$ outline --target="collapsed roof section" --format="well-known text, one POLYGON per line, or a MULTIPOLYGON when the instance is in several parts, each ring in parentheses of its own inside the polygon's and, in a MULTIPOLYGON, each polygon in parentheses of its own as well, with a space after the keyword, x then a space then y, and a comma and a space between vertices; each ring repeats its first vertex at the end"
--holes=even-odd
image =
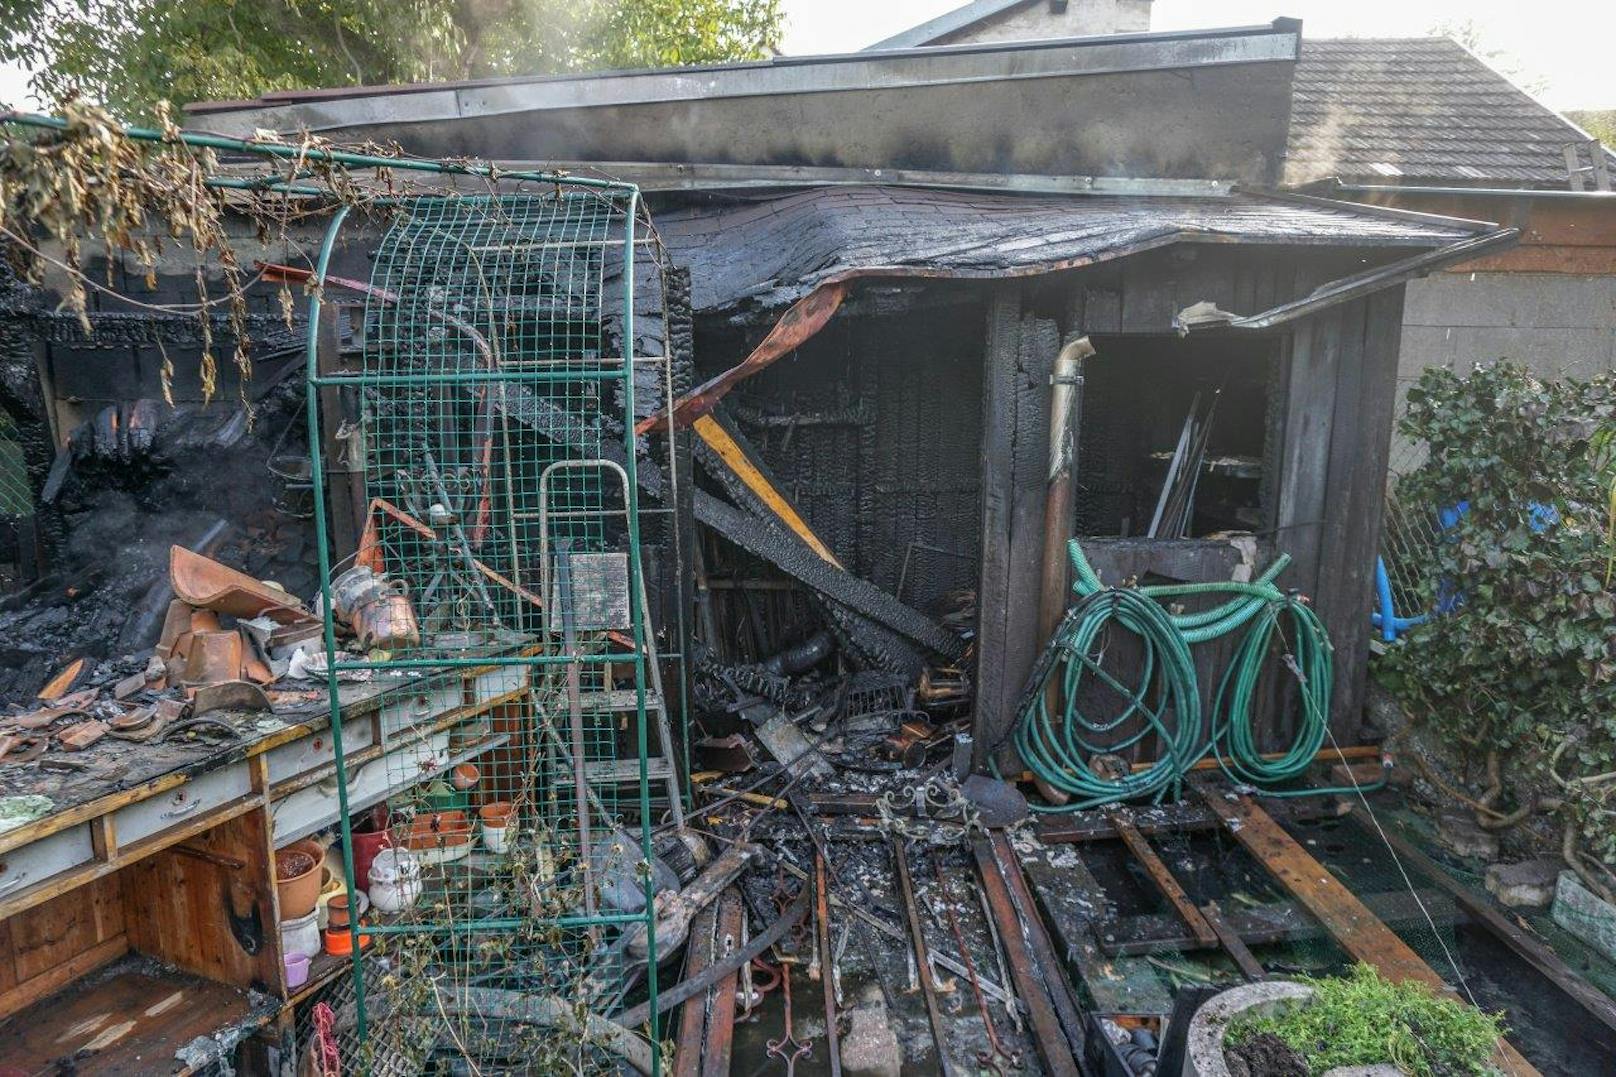
POLYGON ((1300 46, 1300 23, 1280 19, 1270 26, 867 53, 666 70, 277 93, 249 102, 202 103, 188 107, 194 123, 245 137, 260 129, 314 133, 345 141, 394 139, 419 155, 598 164, 618 175, 626 162, 933 170, 1272 183, 1278 178, 1288 127, 1292 74, 1300 46))
POLYGON ((1176 243, 1213 243, 1398 248, 1413 251, 1447 247, 1487 233, 1489 226, 1463 220, 1397 212, 1323 200, 1249 194, 1205 198, 1076 196, 1032 197, 889 187, 824 187, 766 200, 723 199, 658 213, 658 231, 676 261, 691 268, 695 309, 721 313, 750 303, 768 307, 797 300, 825 284, 865 277, 1001 278, 1077 268, 1176 243))

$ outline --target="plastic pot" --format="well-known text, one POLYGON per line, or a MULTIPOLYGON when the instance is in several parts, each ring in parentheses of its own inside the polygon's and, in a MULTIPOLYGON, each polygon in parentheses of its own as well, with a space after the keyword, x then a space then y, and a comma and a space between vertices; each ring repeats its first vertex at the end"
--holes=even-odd
POLYGON ((353 852, 355 885, 361 887, 365 885, 371 864, 379 852, 395 845, 389 827, 390 817, 385 805, 378 805, 357 822, 351 832, 353 852))
POLYGON ((294 919, 280 921, 280 927, 283 955, 301 954, 307 958, 319 953, 321 947, 320 930, 318 923, 318 909, 294 919))
POLYGON ((320 894, 325 848, 311 839, 304 839, 276 852, 276 882, 282 921, 296 920, 314 912, 320 894))
POLYGON ((286 983, 288 990, 295 990, 307 983, 310 967, 310 956, 302 953, 290 953, 283 957, 286 977, 286 983))

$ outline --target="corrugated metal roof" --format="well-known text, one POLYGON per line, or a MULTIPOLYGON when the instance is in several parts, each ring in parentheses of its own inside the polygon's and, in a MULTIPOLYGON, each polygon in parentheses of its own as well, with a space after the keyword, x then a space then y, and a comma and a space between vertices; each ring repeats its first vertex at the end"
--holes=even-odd
POLYGON ((1305 39, 1295 71, 1291 123, 1284 182, 1295 185, 1329 177, 1414 183, 1427 182, 1567 187, 1568 180, 1563 147, 1588 136, 1522 90, 1458 43, 1442 37, 1401 39, 1305 39))
POLYGON ((1386 214, 1346 203, 1296 202, 1244 194, 1225 198, 1009 196, 921 189, 867 186, 820 188, 768 200, 720 200, 657 213, 658 230, 676 262, 692 269, 693 300, 698 310, 720 310, 765 295, 769 304, 793 301, 827 280, 863 276, 997 277, 1048 272, 1102 261, 1177 242, 1211 242, 1431 248, 1476 236, 1479 228, 1467 222, 1386 214))

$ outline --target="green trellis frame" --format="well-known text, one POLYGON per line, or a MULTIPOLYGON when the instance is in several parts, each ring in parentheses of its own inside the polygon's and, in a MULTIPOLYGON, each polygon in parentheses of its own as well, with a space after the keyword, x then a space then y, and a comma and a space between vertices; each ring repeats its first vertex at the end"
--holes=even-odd
MULTIPOLYGON (((481 801, 515 802, 520 833, 533 843, 507 855, 525 865, 447 862, 428 866, 418 913, 350 927, 356 1041, 368 1043, 375 1009, 362 938, 427 949, 459 990, 500 978, 499 970, 456 980, 451 967, 496 950, 510 968, 621 975, 626 939, 645 951, 644 988, 656 1013, 657 961, 651 873, 635 870, 644 905, 637 911, 608 911, 597 898, 612 836, 650 864, 653 820, 648 777, 647 642, 634 438, 634 265, 640 192, 630 184, 550 176, 534 193, 416 197, 399 201, 366 290, 360 369, 321 373, 315 344, 333 250, 349 212, 338 207, 320 246, 308 311, 308 419, 313 487, 325 490, 319 389, 344 390, 362 403, 366 496, 399 507, 431 534, 392 517, 376 532, 391 577, 406 584, 424 628, 421 645, 355 660, 338 650, 332 586, 334 563, 325 498, 314 499, 345 885, 356 892, 351 794, 356 786, 344 757, 341 681, 349 673, 415 676, 425 694, 435 685, 493 682, 495 695, 518 699, 498 749, 465 758, 483 764, 481 801), (599 598, 614 566, 625 571, 626 621, 610 632, 611 615, 555 616, 599 598), (638 771, 637 796, 572 778, 578 753, 585 765, 638 771), (490 911, 476 904, 474 874, 537 896, 490 911), (525 765, 506 765, 517 737, 527 748, 525 765), (632 710, 623 700, 623 670, 632 670, 632 710), (608 299, 608 276, 621 293, 608 299)), ((423 773, 395 841, 474 807, 443 781, 462 756, 423 728, 418 750, 388 768, 421 766, 423 773)))

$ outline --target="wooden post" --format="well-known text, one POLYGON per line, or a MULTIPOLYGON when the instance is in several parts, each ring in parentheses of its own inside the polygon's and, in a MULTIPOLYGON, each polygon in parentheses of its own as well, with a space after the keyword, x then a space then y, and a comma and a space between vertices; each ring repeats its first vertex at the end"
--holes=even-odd
MULTIPOLYGON (((331 560, 334 565, 357 549, 358 535, 363 525, 361 517, 364 503, 362 490, 356 498, 344 441, 337 436, 347 417, 341 387, 327 386, 319 389, 320 431, 320 450, 325 462, 326 489, 314 495, 327 497, 331 527, 331 560)), ((347 313, 339 304, 327 302, 320 308, 316 340, 316 369, 322 375, 334 374, 340 370, 341 320, 347 313)))

